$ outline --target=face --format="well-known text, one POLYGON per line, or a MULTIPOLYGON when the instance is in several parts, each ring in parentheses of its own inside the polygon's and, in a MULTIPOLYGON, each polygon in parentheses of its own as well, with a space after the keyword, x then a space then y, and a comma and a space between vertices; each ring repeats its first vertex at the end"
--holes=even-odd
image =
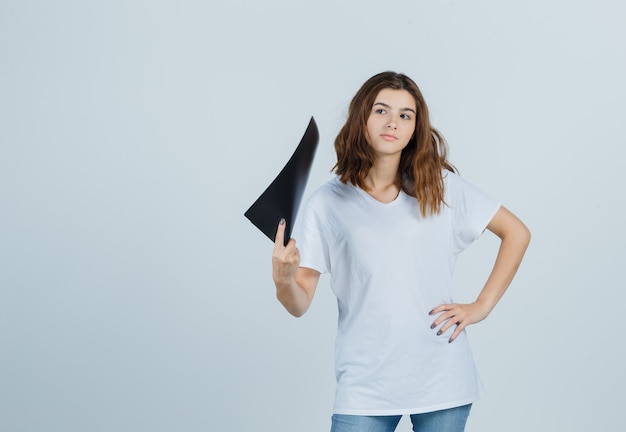
POLYGON ((405 90, 383 89, 378 94, 371 109, 367 124, 368 140, 376 156, 399 156, 410 140, 415 130, 416 120, 416 105, 415 100, 411 94, 405 90))

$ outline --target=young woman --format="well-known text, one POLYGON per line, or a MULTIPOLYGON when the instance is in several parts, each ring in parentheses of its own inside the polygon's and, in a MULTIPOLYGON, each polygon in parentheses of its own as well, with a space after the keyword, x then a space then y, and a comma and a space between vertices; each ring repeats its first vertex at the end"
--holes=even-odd
POLYGON ((314 192, 302 210, 294 228, 293 238, 283 247, 285 220, 279 222, 272 259, 274 280, 278 299, 291 314, 301 317, 310 305, 321 273, 331 273, 330 285, 338 300, 339 316, 336 343, 336 368, 337 388, 331 432, 385 432, 394 431, 402 415, 411 415, 414 431, 439 432, 463 431, 472 403, 480 397, 482 391, 464 329, 486 318, 504 293, 515 274, 530 240, 530 232, 521 221, 497 201, 484 194, 459 176, 446 158, 446 144, 441 135, 430 124, 427 106, 417 85, 404 74, 385 72, 369 78, 353 98, 346 123, 335 140, 337 160, 334 170, 337 176, 314 192), (469 304, 455 304, 452 299, 452 272, 457 255, 479 237, 486 228, 502 240, 490 275, 476 300, 469 304))

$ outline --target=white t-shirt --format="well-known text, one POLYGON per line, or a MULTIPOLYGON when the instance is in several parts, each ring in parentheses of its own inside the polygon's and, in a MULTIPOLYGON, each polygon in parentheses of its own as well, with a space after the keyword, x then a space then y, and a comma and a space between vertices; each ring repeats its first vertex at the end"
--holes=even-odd
POLYGON ((455 326, 439 337, 430 327, 435 318, 427 313, 439 304, 452 302, 452 274, 457 255, 479 237, 499 208, 501 203, 487 196, 456 174, 444 169, 445 204, 438 215, 422 217, 417 200, 403 192, 392 202, 385 204, 376 200, 359 187, 341 183, 337 176, 314 192, 303 208, 294 227, 293 234, 301 255, 301 266, 331 274, 330 285, 337 298, 339 313, 335 361, 337 385, 334 413, 358 415, 391 415, 423 413, 472 403, 480 397, 482 390, 465 331, 452 343, 447 343, 455 326))

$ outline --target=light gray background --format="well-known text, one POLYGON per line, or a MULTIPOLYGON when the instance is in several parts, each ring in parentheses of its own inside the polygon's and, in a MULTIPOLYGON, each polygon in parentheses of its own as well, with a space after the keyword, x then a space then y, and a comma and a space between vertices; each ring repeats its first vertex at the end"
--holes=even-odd
MULTIPOLYGON (((334 160, 332 142, 345 117, 350 98, 367 77, 387 69, 405 72, 419 83, 432 110, 432 121, 449 140, 452 160, 465 177, 501 200, 527 223, 535 236, 519 275, 490 318, 468 330, 487 393, 474 407, 467 431, 621 431, 625 380, 623 342, 625 214, 624 129, 626 96, 625 9, 620 1, 328 1, 36 1, 0 0, 0 431, 327 431, 334 393, 333 352, 337 308, 324 276, 310 312, 299 320, 288 315, 275 299, 270 273, 271 244, 242 215, 286 162, 313 114, 321 127, 321 141, 307 193, 327 179, 334 160)), ((493 235, 487 234, 461 257, 456 276, 459 300, 472 300, 482 286, 498 246, 493 235)))

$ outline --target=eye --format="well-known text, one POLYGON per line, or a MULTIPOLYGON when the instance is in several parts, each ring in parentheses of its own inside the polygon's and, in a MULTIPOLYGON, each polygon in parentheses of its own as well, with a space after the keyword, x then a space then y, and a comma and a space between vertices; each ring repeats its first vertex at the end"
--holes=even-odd
POLYGON ((382 108, 378 108, 374 110, 375 113, 380 114, 384 114, 387 112, 382 108))
POLYGON ((406 120, 411 120, 411 116, 408 114, 402 114, 401 117, 402 118, 406 120))

